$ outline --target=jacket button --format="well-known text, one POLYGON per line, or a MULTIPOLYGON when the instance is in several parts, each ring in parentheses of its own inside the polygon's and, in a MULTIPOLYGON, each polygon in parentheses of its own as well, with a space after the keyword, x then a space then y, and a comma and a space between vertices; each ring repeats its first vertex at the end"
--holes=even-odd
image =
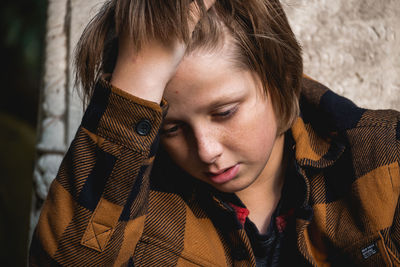
POLYGON ((136 127, 136 131, 139 135, 144 136, 148 135, 151 131, 152 126, 151 125, 150 121, 146 119, 143 119, 137 123, 136 127))

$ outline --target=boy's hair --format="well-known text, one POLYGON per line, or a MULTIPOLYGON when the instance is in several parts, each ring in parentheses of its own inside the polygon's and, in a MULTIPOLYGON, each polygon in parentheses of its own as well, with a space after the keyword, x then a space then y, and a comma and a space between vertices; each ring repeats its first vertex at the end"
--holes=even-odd
POLYGON ((79 41, 75 55, 76 73, 76 83, 82 85, 86 99, 90 98, 95 84, 103 73, 113 73, 118 53, 118 36, 127 33, 132 39, 133 47, 137 52, 149 40, 154 38, 167 45, 178 39, 188 43, 190 52, 199 48, 213 49, 220 43, 224 36, 223 29, 227 29, 233 38, 237 53, 235 61, 257 74, 262 82, 263 88, 270 96, 278 122, 278 132, 282 133, 290 127, 299 113, 298 100, 301 86, 303 67, 300 47, 291 29, 279 0, 217 0, 207 13, 202 0, 195 0, 204 14, 191 38, 188 27, 189 11, 189 5, 193 0, 170 0, 166 1, 152 0, 110 0, 104 4, 99 12, 86 27, 79 41))

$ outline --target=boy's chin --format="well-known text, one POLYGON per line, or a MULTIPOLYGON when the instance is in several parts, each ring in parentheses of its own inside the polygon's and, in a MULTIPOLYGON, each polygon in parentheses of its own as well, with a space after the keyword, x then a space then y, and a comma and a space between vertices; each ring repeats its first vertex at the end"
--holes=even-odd
POLYGON ((237 180, 233 179, 235 180, 232 180, 223 184, 220 184, 208 183, 216 189, 222 192, 227 193, 236 193, 241 191, 245 189, 250 186, 251 183, 249 182, 240 181, 239 179, 237 180))

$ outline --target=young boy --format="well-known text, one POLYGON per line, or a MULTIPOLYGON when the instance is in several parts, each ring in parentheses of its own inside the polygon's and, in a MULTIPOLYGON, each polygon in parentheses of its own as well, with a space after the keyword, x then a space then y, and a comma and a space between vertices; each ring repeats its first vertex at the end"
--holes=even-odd
POLYGON ((393 111, 374 111, 362 109, 316 82, 303 76, 300 49, 278 0, 218 1, 176 1, 114 0, 107 3, 83 33, 77 52, 78 79, 91 100, 76 136, 50 189, 31 246, 31 265, 98 266, 285 266, 291 264, 298 266, 360 265, 364 266, 399 265, 400 221, 398 203, 400 187, 400 113, 393 111))

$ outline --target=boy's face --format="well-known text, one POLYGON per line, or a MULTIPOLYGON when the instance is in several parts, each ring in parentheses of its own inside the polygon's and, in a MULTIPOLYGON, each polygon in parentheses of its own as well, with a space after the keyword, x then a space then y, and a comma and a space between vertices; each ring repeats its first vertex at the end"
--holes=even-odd
POLYGON ((163 126, 162 143, 174 161, 183 169, 194 177, 207 183, 224 192, 238 192, 250 186, 260 184, 256 181, 268 179, 273 174, 268 166, 275 161, 274 157, 279 157, 283 149, 282 136, 277 137, 277 124, 270 98, 263 95, 260 83, 252 76, 251 72, 235 68, 228 55, 213 53, 199 52, 185 57, 174 76, 165 90, 164 97, 169 103, 169 110, 163 126))

